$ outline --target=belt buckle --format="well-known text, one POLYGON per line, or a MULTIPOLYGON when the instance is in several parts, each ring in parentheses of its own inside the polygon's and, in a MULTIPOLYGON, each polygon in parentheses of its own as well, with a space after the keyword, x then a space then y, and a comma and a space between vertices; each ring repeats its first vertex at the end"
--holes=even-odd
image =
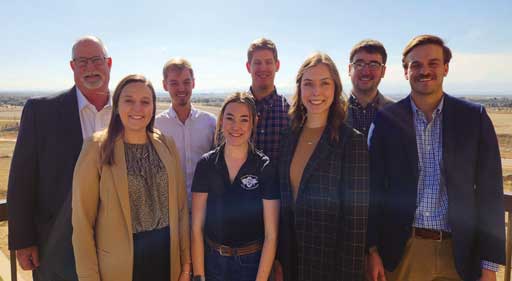
POLYGON ((230 249, 231 248, 224 245, 220 245, 220 247, 218 249, 219 254, 222 256, 230 256, 231 252, 230 249))

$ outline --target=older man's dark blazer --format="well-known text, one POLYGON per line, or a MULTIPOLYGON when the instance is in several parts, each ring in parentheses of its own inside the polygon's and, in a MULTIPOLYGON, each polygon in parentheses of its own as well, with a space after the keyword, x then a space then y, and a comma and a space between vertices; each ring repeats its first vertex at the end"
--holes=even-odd
POLYGON ((35 273, 35 277, 40 280, 77 280, 71 241, 71 192, 73 172, 83 141, 75 86, 68 91, 55 96, 29 99, 26 103, 23 110, 20 127, 11 165, 8 188, 9 250, 15 250, 35 245, 39 247, 40 267, 35 273))
MULTIPOLYGON (((441 173, 446 185, 448 197, 448 219, 453 237, 453 251, 456 269, 463 280, 476 280, 481 272, 480 260, 486 260, 501 264, 505 263, 503 188, 501 162, 497 139, 492 123, 483 106, 475 104, 444 94, 444 103, 442 111, 442 138, 443 152, 441 173)), ((370 209, 367 239, 367 247, 377 246, 386 270, 393 271, 401 260, 406 242, 411 236, 412 226, 416 208, 418 176, 418 157, 414 123, 410 96, 385 108, 376 115, 373 131, 370 135, 370 162, 371 178, 370 209)))
POLYGON ((299 188, 297 200, 293 203, 290 181, 290 166, 300 133, 289 130, 283 133, 280 146, 279 175, 281 194, 281 203, 278 260, 282 263, 285 281, 312 281, 316 280, 335 281, 345 280, 350 281, 363 280, 364 254, 365 237, 368 211, 369 187, 368 157, 366 139, 362 134, 343 124, 339 131, 340 141, 330 141, 329 127, 325 129, 304 170, 299 188))

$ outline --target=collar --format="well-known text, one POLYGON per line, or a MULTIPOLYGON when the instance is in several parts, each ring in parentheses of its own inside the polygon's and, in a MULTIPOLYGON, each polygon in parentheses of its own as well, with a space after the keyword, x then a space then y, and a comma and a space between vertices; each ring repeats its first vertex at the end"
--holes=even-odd
MULTIPOLYGON (((95 110, 97 113, 96 107, 90 103, 77 86, 76 88, 76 92, 78 104, 78 108, 80 112, 81 111, 85 108, 88 107, 95 110)), ((105 104, 104 108, 110 108, 112 105, 112 101, 110 95, 106 105, 105 104)))
MULTIPOLYGON (((219 165, 225 165, 226 163, 224 157, 225 142, 215 148, 213 153, 214 153, 213 157, 214 159, 214 163, 216 167, 222 167, 219 165)), ((255 157, 255 151, 249 147, 249 149, 247 157, 246 162, 250 161, 251 159, 255 157)))
MULTIPOLYGON (((187 116, 187 121, 190 117, 192 119, 196 119, 198 117, 199 113, 199 111, 193 106, 191 106, 191 110, 188 117, 187 116)), ((173 118, 178 118, 177 115, 177 114, 171 104, 169 108, 169 115, 173 118)))
POLYGON ((273 104, 277 97, 278 97, 276 88, 274 86, 274 90, 267 96, 260 100, 257 100, 254 95, 252 87, 252 85, 249 90, 249 92, 254 98, 256 102, 256 104, 264 104, 265 106, 269 106, 273 105, 273 104))
MULTIPOLYGON (((414 115, 417 116, 424 116, 423 112, 416 106, 411 95, 410 99, 411 107, 414 115)), ((445 98, 444 92, 441 100, 436 108, 433 113, 433 116, 434 118, 441 113, 444 105, 444 96, 445 98)))
MULTIPOLYGON (((382 102, 383 96, 380 92, 381 91, 377 90, 377 94, 370 103, 367 104, 367 108, 369 106, 376 107, 376 108, 380 106, 382 102)), ((350 96, 349 99, 349 101, 350 105, 361 108, 363 108, 363 107, 359 102, 357 98, 352 91, 350 96)))

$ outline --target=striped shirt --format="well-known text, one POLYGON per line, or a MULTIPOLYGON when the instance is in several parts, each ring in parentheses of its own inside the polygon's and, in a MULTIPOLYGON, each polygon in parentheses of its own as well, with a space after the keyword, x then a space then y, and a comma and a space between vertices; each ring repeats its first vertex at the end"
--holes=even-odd
MULTIPOLYGON (((256 105, 258 120, 254 141, 255 147, 269 157, 273 162, 278 158, 280 135, 281 131, 289 126, 289 122, 288 111, 290 106, 284 97, 278 94, 274 88, 274 91, 269 95, 260 100, 256 100, 256 105)), ((251 87, 250 93, 253 94, 251 87)))
MULTIPOLYGON (((417 192, 417 207, 414 218, 413 225, 415 227, 451 232, 448 220, 448 201, 447 188, 445 184, 442 165, 442 156, 443 152, 442 141, 442 112, 444 101, 444 97, 432 114, 432 119, 429 124, 424 113, 419 110, 411 98, 411 104, 415 128, 417 148, 419 162, 418 165, 419 174, 417 192)), ((497 264, 487 261, 482 261, 481 267, 497 272, 499 268, 497 264)))

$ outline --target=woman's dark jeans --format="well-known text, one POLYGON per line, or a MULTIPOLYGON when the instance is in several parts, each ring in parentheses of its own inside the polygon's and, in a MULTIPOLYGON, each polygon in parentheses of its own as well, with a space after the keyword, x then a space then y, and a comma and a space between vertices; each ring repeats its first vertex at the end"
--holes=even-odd
POLYGON ((205 257, 206 279, 208 281, 255 281, 258 270, 261 254, 261 250, 255 253, 241 256, 223 256, 217 251, 207 246, 205 248, 205 257))

